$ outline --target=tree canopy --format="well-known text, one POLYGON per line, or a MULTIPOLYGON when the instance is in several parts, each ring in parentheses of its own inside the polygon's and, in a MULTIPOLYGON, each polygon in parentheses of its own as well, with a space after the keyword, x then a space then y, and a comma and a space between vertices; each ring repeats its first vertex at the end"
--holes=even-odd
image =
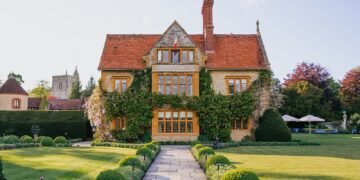
POLYGON ((72 99, 80 99, 81 97, 81 90, 82 86, 80 81, 79 80, 75 80, 72 84, 72 86, 71 93, 69 98, 72 99))
POLYGON ((93 92, 93 89, 95 89, 96 84, 94 80, 93 76, 91 76, 88 82, 88 83, 82 93, 83 95, 83 97, 90 97, 92 92, 93 92))
POLYGON ((8 74, 8 79, 14 79, 20 84, 24 83, 24 81, 22 77, 22 75, 14 73, 15 72, 12 72, 8 74))

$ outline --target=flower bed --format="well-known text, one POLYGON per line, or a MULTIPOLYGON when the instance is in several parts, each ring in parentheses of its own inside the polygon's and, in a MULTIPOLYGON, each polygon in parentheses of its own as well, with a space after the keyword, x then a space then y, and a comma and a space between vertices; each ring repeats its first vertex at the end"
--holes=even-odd
MULTIPOLYGON (((146 173, 148 169, 159 153, 161 149, 157 142, 153 141, 153 142, 145 144, 137 144, 138 149, 135 156, 127 156, 121 159, 119 163, 119 168, 115 169, 103 171, 97 176, 96 180, 119 179, 131 180, 136 179, 142 179, 146 173)), ((94 145, 105 146, 117 147, 131 145, 135 144, 115 143, 93 143, 94 145)))
POLYGON ((207 179, 214 180, 229 180, 234 179, 245 180, 257 180, 259 179, 256 174, 250 171, 242 169, 238 169, 233 165, 231 163, 229 159, 228 159, 224 156, 220 155, 216 155, 214 151, 210 148, 204 145, 200 144, 195 144, 197 145, 192 146, 191 151, 193 155, 198 162, 201 167, 206 173, 207 179))

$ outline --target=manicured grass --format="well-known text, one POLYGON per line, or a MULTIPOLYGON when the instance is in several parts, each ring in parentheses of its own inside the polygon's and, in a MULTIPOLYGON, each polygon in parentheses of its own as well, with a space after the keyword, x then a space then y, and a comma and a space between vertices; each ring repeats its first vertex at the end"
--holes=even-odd
POLYGON ((360 179, 360 135, 319 135, 293 134, 293 138, 305 141, 320 143, 320 146, 244 146, 231 148, 227 148, 219 150, 215 153, 224 155, 230 159, 237 167, 250 169, 259 175, 262 179, 349 179, 360 179))
POLYGON ((76 148, 72 147, 64 148, 47 148, 31 148, 11 150, 4 150, 0 151, 0 155, 3 157, 4 165, 4 173, 8 179, 40 179, 41 175, 47 179, 95 179, 100 171, 104 170, 117 168, 119 160, 124 156, 129 155, 134 155, 136 150, 135 149, 104 147, 76 148))

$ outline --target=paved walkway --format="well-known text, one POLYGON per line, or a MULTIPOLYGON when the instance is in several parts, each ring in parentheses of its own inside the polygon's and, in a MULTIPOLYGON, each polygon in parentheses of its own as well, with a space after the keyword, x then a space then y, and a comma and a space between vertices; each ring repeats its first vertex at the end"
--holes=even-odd
POLYGON ((75 143, 71 146, 76 147, 91 147, 91 141, 85 141, 81 142, 75 143))
POLYGON ((144 178, 144 180, 154 180, 152 179, 161 180, 190 180, 194 179, 199 180, 207 180, 204 173, 190 151, 190 146, 178 146, 172 145, 174 146, 161 146, 161 151, 149 169, 147 173, 144 178))

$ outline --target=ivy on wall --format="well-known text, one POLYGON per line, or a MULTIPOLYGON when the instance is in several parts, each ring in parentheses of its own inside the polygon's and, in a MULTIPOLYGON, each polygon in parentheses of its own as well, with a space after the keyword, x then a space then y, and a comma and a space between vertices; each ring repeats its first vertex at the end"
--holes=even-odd
MULTIPOLYGON (((249 118, 254 110, 255 99, 251 88, 237 95, 231 96, 226 96, 214 93, 211 87, 212 81, 210 73, 203 69, 200 72, 200 96, 196 97, 169 95, 162 95, 151 92, 151 68, 144 71, 133 71, 134 77, 132 84, 126 92, 122 94, 116 92, 106 93, 105 107, 106 115, 106 119, 109 121, 115 117, 121 117, 126 115, 126 129, 121 137, 126 141, 140 140, 143 135, 150 129, 152 116, 152 109, 156 107, 169 107, 177 109, 190 109, 196 111, 198 115, 201 132, 211 140, 218 138, 222 141, 230 141, 231 121, 237 118, 245 119, 249 118)), ((259 78, 256 82, 258 86, 262 86, 266 83, 269 72, 264 71, 260 71, 259 78)))

